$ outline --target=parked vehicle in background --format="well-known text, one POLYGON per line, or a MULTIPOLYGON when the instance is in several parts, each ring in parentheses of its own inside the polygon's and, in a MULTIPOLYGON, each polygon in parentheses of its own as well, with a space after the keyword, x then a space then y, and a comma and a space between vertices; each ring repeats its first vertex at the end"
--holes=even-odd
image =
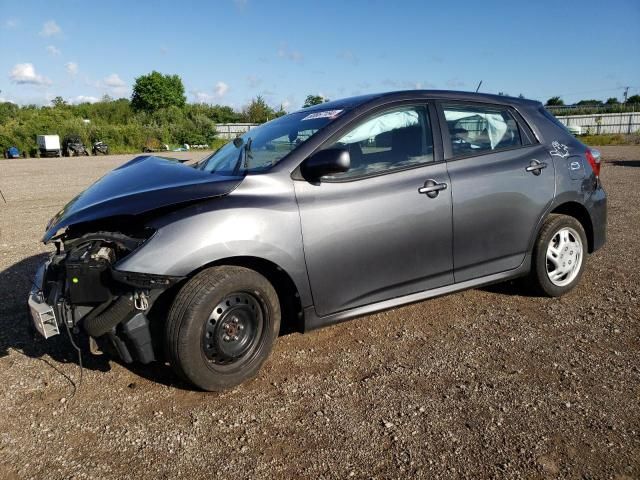
POLYGON ((555 297, 568 293, 580 282, 589 255, 605 244, 607 197, 600 180, 600 154, 577 140, 539 102, 502 96, 444 91, 407 91, 361 96, 322 104, 277 118, 245 133, 197 164, 190 166, 151 155, 140 156, 121 166, 75 197, 49 221, 43 241, 56 243, 56 251, 38 270, 29 302, 35 327, 47 338, 65 329, 81 328, 99 344, 112 347, 125 362, 168 361, 179 375, 206 391, 228 389, 257 374, 282 329, 304 331, 440 295, 525 276, 535 293, 555 297))
POLYGON ((18 158, 21 156, 18 148, 14 146, 10 146, 12 147, 7 148, 4 153, 4 157, 7 159, 13 159, 18 158))
POLYGON ((63 150, 67 157, 78 156, 82 155, 85 156, 89 156, 89 153, 86 148, 81 138, 77 135, 70 135, 64 138, 63 145, 63 150))
POLYGON ((62 155, 62 151, 60 141, 60 137, 57 135, 38 135, 36 140, 37 146, 37 157, 43 156, 48 157, 54 156, 61 157, 62 155))
POLYGON ((93 155, 103 154, 104 155, 108 155, 109 153, 109 148, 107 144, 101 141, 97 141, 96 143, 95 141, 92 147, 92 151, 93 155))

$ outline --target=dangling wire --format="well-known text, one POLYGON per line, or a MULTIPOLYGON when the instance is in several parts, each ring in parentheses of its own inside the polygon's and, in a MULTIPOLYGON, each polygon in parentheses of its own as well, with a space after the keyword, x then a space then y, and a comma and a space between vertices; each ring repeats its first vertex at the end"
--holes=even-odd
POLYGON ((72 346, 76 351, 78 355, 78 361, 80 370, 78 384, 73 381, 74 391, 70 398, 73 398, 80 387, 81 387, 83 378, 83 368, 82 353, 80 348, 75 342, 71 331, 68 324, 66 317, 66 304, 62 304, 63 317, 64 315, 63 322, 67 330, 68 337, 72 346))

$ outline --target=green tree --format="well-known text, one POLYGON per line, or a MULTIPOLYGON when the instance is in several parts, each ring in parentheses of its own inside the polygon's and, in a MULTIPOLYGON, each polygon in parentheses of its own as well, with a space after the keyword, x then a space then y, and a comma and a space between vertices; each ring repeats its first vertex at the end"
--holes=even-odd
POLYGON ((602 105, 602 101, 594 99, 588 99, 584 100, 580 100, 580 101, 576 103, 576 105, 581 106, 597 106, 602 105))
POLYGON ((640 95, 635 95, 628 97, 628 98, 626 102, 628 104, 635 104, 640 103, 640 95))
POLYGON ((619 102, 617 98, 615 97, 611 97, 607 99, 605 103, 607 105, 615 105, 619 104, 619 102))
POLYGON ((548 99, 545 105, 548 106, 563 106, 565 105, 563 100, 558 96, 555 96, 548 99))
POLYGON ((185 90, 181 78, 177 75, 165 75, 153 70, 150 74, 141 76, 136 78, 131 99, 131 106, 136 111, 154 112, 159 109, 173 106, 182 107, 186 104, 185 90))
POLYGON ((54 108, 63 107, 67 105, 67 102, 60 96, 56 96, 51 102, 54 108))
POLYGON ((263 123, 271 119, 275 118, 275 113, 273 109, 269 107, 262 96, 259 95, 253 99, 247 107, 243 111, 243 116, 246 121, 253 123, 263 123))
POLYGON ((311 94, 306 97, 303 107, 304 108, 306 108, 314 105, 318 105, 329 101, 329 100, 320 95, 315 95, 311 94))

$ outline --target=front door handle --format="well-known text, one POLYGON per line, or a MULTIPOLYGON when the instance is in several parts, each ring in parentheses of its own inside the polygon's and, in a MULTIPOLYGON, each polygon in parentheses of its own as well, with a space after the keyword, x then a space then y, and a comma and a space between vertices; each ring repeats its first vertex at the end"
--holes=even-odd
POLYGON ((547 164, 534 159, 530 162, 529 166, 527 166, 525 170, 534 174, 535 175, 539 175, 541 174, 541 170, 547 167, 547 164))
POLYGON ((441 190, 445 190, 447 187, 447 183, 439 183, 432 179, 428 179, 424 184, 424 186, 419 188, 418 191, 421 194, 426 194, 430 198, 436 198, 441 190))

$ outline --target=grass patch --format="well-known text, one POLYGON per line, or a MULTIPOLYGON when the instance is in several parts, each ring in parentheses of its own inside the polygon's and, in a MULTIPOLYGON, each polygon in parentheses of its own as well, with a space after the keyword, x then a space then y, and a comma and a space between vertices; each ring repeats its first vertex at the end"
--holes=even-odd
POLYGON ((640 134, 603 134, 601 135, 585 135, 578 137, 581 142, 588 145, 595 146, 620 145, 640 145, 640 134))

